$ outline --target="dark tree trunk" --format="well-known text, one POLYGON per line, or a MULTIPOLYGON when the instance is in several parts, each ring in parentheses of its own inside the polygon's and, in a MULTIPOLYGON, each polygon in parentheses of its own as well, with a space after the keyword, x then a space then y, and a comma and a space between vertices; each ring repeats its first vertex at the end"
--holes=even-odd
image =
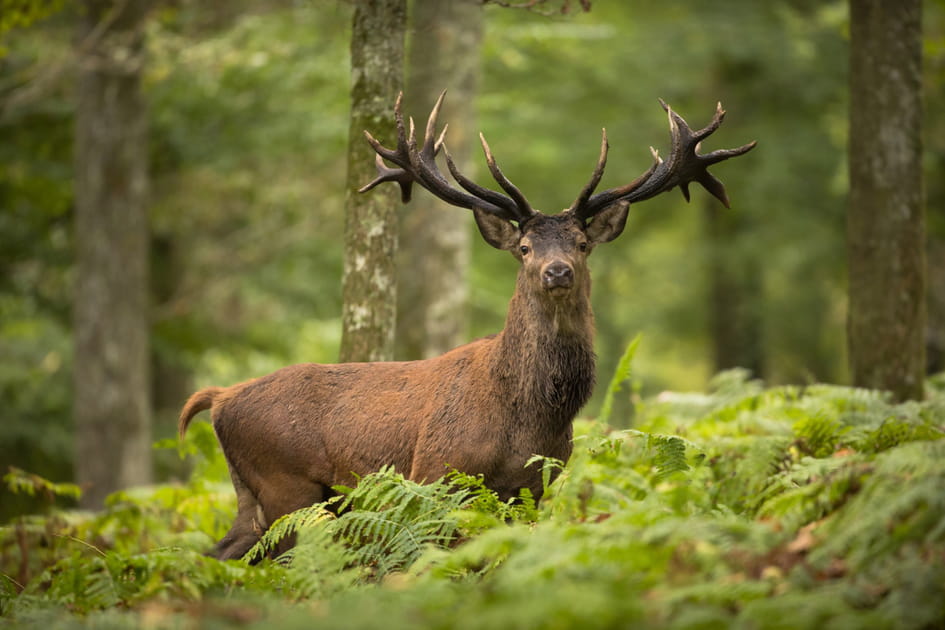
POLYGON ((760 310, 762 280, 758 266, 748 257, 737 255, 735 248, 744 230, 737 210, 727 209, 714 198, 707 197, 704 203, 708 248, 709 321, 713 351, 714 369, 718 371, 739 367, 746 368, 757 378, 764 378, 764 351, 762 318, 760 310))
POLYGON ((178 352, 173 351, 173 346, 162 339, 161 330, 166 328, 164 318, 173 311, 173 302, 176 297, 180 280, 184 274, 188 252, 177 235, 172 233, 159 234, 152 230, 150 242, 150 296, 155 327, 152 338, 151 359, 151 395, 155 434, 162 437, 176 436, 178 416, 182 402, 194 391, 191 370, 178 352))
MULTIPOLYGON (((470 254, 470 222, 467 216, 420 191, 401 213, 400 248, 398 254, 398 313, 396 347, 398 359, 428 358, 441 354, 466 340, 468 313, 468 270, 470 254)), ((412 5, 408 81, 405 97, 408 111, 427 112, 443 89, 450 89, 440 119, 449 122, 448 146, 451 154, 465 173, 464 163, 468 159, 475 127, 474 105, 482 30, 482 3, 478 0, 458 0, 451 2, 436 0, 415 0, 412 5)))
POLYGON ((850 192, 848 221, 849 304, 848 319, 848 342, 851 369, 854 385, 891 391, 897 400, 922 398, 925 363, 924 344, 926 309, 925 221, 922 184, 921 145, 921 0, 851 0, 851 102, 849 136, 850 192))
POLYGON ((359 195, 356 190, 375 177, 374 152, 364 139, 363 131, 368 130, 381 141, 390 145, 395 136, 392 113, 393 104, 402 86, 406 8, 406 0, 358 0, 355 5, 351 46, 352 79, 346 196, 345 246, 342 296, 343 304, 340 358, 341 362, 388 360, 393 358, 396 305, 397 210, 400 202, 396 187, 383 187, 367 195, 359 195))
POLYGON ((76 429, 76 481, 86 489, 81 504, 92 509, 101 506, 106 495, 118 489, 151 481, 151 416, 149 400, 148 301, 148 265, 146 111, 141 91, 144 27, 149 0, 99 1, 84 2, 78 36, 78 66, 75 165, 75 206, 76 278, 74 308, 75 351, 74 366, 74 414, 76 429))

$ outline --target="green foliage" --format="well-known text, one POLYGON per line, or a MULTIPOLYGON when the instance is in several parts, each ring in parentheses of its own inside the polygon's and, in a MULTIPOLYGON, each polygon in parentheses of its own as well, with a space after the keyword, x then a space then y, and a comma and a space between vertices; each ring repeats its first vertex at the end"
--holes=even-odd
MULTIPOLYGON (((14 28, 24 28, 61 10, 64 4, 64 0, 0 0, 0 37, 14 28)), ((0 58, 9 51, 0 44, 0 58)))
POLYGON ((57 497, 69 497, 77 499, 81 496, 81 488, 74 484, 68 483, 54 483, 39 476, 11 466, 9 472, 2 478, 8 489, 15 494, 23 493, 32 496, 41 495, 51 502, 57 497))
MULTIPOLYGON (((533 457, 551 481, 539 506, 526 496, 504 503, 476 477, 456 472, 423 486, 388 468, 367 476, 326 503, 303 509, 277 520, 247 557, 261 562, 219 561, 199 555, 224 533, 235 507, 208 424, 196 422, 180 452, 195 459, 195 473, 189 482, 115 494, 98 515, 55 510, 45 516, 23 517, 0 530, 2 616, 23 627, 51 624, 128 627, 156 619, 162 624, 310 626, 313 614, 321 625, 360 628, 614 627, 675 628, 709 627, 796 628, 848 627, 935 628, 943 623, 945 531, 945 399, 895 405, 874 392, 831 386, 765 388, 739 371, 716 377, 712 394, 664 394, 637 402, 632 431, 586 420, 575 422, 575 450, 568 464, 533 457), (297 545, 282 553, 285 536, 294 536, 297 545)), ((16 487, 57 488, 54 484, 18 472, 16 487)))

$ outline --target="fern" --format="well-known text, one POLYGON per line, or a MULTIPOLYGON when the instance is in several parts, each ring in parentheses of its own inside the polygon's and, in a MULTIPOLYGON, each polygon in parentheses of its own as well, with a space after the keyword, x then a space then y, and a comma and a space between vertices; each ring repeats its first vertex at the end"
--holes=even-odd
POLYGON ((863 479, 871 472, 871 467, 863 458, 853 457, 821 459, 806 457, 798 461, 787 471, 772 477, 768 486, 760 496, 761 502, 757 509, 757 515, 763 518, 779 519, 786 530, 795 531, 801 526, 814 521, 836 510, 860 490, 863 479))
POLYGON ((698 447, 694 444, 674 435, 664 435, 632 430, 628 430, 627 434, 644 438, 644 451, 653 453, 652 459, 647 464, 655 470, 654 479, 658 481, 665 479, 676 473, 683 473, 691 469, 687 457, 687 449, 698 451, 698 447))
POLYGON ((762 435, 762 436, 718 438, 706 445, 706 457, 712 475, 708 487, 710 505, 740 514, 754 515, 767 490, 777 479, 777 475, 790 465, 791 458, 787 451, 793 440, 779 435, 762 435))
MULTIPOLYGON (((454 474, 431 484, 421 484, 408 480, 390 467, 361 478, 356 488, 335 488, 343 493, 343 499, 335 499, 333 508, 341 515, 336 517, 325 503, 295 511, 278 519, 246 555, 247 561, 253 561, 276 550, 280 541, 289 536, 306 534, 324 542, 327 537, 313 532, 326 532, 329 538, 345 547, 347 564, 370 567, 373 578, 378 579, 392 572, 406 570, 428 547, 447 548, 459 533, 460 519, 455 513, 474 504, 494 506, 501 504, 497 497, 482 486, 481 480, 468 475, 454 474)), ((294 550, 279 557, 285 565, 298 563, 300 551, 294 550)))
POLYGON ((870 453, 879 453, 909 442, 918 441, 931 441, 941 439, 945 436, 943 429, 928 422, 896 417, 888 417, 881 422, 879 426, 864 432, 850 444, 857 450, 870 453))
POLYGON ((822 413, 804 417, 793 425, 793 429, 797 437, 797 445, 802 452, 817 457, 825 457, 835 452, 838 448, 844 435, 849 429, 843 426, 839 420, 822 413))
POLYGON ((252 563, 274 552, 281 541, 300 532, 320 526, 327 521, 334 520, 335 516, 328 508, 327 503, 320 503, 306 508, 302 508, 279 518, 266 530, 257 542, 244 556, 243 560, 248 563, 252 563))
POLYGON ((611 418, 614 397, 621 391, 623 383, 629 379, 632 366, 632 362, 642 337, 639 333, 628 345, 620 359, 609 384, 605 391, 605 395, 598 418, 599 422, 607 423, 611 418))
POLYGON ((832 555, 846 556, 854 567, 864 567, 877 558, 891 554, 905 545, 926 546, 945 542, 945 456, 945 441, 907 443, 883 453, 876 457, 872 474, 862 481, 862 488, 844 509, 825 525, 822 533, 829 536, 828 541, 820 548, 818 557, 824 560, 832 555))
POLYGON ((656 443, 656 456, 653 463, 657 471, 657 479, 664 479, 674 474, 689 471, 690 467, 686 458, 686 443, 677 436, 656 436, 650 435, 649 439, 656 443))
POLYGON ((348 491, 341 508, 351 508, 342 513, 334 527, 335 535, 354 549, 358 562, 374 567, 376 576, 381 577, 391 572, 405 570, 428 546, 446 548, 458 533, 458 521, 453 514, 471 504, 476 497, 467 484, 465 488, 459 487, 446 478, 430 484, 423 485, 407 480, 390 467, 362 478, 355 489, 348 491))
POLYGON ((470 500, 463 510, 454 514, 458 521, 463 535, 470 535, 505 522, 534 522, 539 516, 532 493, 526 488, 521 489, 519 496, 502 502, 497 493, 485 486, 482 475, 472 475, 454 470, 445 477, 447 482, 459 490, 469 493, 470 500))

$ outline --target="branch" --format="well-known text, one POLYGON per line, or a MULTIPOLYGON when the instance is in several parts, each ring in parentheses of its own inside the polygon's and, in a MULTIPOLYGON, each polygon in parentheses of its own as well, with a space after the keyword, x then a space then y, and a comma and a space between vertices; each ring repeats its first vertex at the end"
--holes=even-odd
MULTIPOLYGON (((564 15, 571 13, 572 0, 561 0, 561 6, 557 11, 553 11, 545 9, 548 0, 530 0, 522 2, 511 2, 500 0, 482 0, 482 5, 493 4, 505 8, 526 10, 546 16, 551 16, 557 13, 564 15)), ((591 0, 578 0, 581 9, 584 13, 591 11, 591 0)))

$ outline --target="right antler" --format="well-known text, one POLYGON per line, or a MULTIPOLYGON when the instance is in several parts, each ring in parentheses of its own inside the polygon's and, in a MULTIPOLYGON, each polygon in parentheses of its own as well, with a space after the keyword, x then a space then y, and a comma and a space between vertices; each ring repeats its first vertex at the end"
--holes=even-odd
POLYGON ((659 103, 668 114, 671 136, 671 150, 669 158, 665 162, 651 146, 654 163, 645 173, 629 184, 592 195, 602 176, 606 162, 608 146, 605 130, 603 136, 599 160, 590 180, 569 210, 582 220, 587 220, 618 201, 639 202, 678 186, 688 202, 690 197, 688 187, 691 182, 697 182, 729 208, 729 202, 723 183, 708 172, 708 167, 724 160, 744 154, 757 146, 754 141, 737 148, 717 150, 704 155, 698 153, 699 144, 720 126, 725 114, 719 102, 713 120, 701 130, 693 131, 685 121, 660 98, 659 103))
POLYGON ((358 191, 365 192, 384 182, 396 182, 400 185, 403 202, 409 201, 414 182, 449 204, 469 209, 479 209, 502 218, 522 224, 536 214, 520 191, 506 178, 497 165, 485 138, 480 133, 480 138, 490 171, 507 196, 476 184, 459 172, 444 144, 444 140, 448 125, 444 127, 438 138, 435 134, 436 122, 446 91, 437 100, 428 118, 422 147, 418 148, 413 118, 409 122, 409 135, 406 130, 401 110, 402 94, 398 95, 394 111, 398 137, 396 149, 387 149, 367 131, 363 132, 376 153, 377 177, 358 191), (437 167, 435 159, 442 147, 450 173, 466 192, 453 187, 437 167), (385 159, 400 168, 391 168, 385 165, 385 159))

